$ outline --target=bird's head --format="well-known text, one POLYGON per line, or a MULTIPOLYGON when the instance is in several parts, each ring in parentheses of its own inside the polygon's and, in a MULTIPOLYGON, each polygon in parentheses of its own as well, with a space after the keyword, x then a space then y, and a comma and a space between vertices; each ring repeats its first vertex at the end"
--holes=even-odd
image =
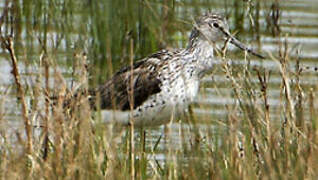
POLYGON ((229 31, 229 27, 225 18, 219 14, 211 13, 207 13, 198 18, 198 19, 194 24, 194 30, 197 32, 195 33, 197 37, 191 37, 194 38, 198 38, 214 43, 221 41, 229 40, 229 42, 233 44, 242 50, 246 51, 258 57, 263 58, 265 58, 263 56, 258 54, 251 49, 246 46, 234 37, 233 37, 229 31))
POLYGON ((228 32, 229 28, 229 27, 225 18, 222 16, 218 14, 211 13, 207 13, 198 18, 199 19, 195 22, 194 26, 196 30, 198 30, 200 38, 203 38, 209 41, 216 42, 217 42, 221 40, 225 40, 227 38, 226 37, 222 31, 223 28, 223 30, 228 32))

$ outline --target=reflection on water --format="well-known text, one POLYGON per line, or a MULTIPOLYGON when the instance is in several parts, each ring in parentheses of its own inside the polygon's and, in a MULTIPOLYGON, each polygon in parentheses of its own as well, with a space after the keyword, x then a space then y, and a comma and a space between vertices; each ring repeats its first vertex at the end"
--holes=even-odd
MULTIPOLYGON (((281 37, 273 37, 270 28, 266 26, 267 16, 270 11, 270 1, 261 1, 262 7, 259 20, 260 24, 260 43, 257 43, 254 38, 247 13, 245 13, 244 32, 238 32, 236 36, 251 46, 262 51, 266 55, 272 54, 277 56, 278 42, 288 41, 292 60, 290 63, 291 68, 295 66, 294 58, 300 58, 301 66, 314 68, 317 66, 318 54, 317 48, 318 46, 318 3, 314 0, 308 0, 304 1, 280 1, 281 12, 279 21, 281 37)), ((181 30, 175 22, 186 21, 191 21, 191 17, 205 11, 211 7, 218 11, 226 11, 229 15, 231 28, 234 33, 236 30, 234 24, 234 10, 233 6, 227 6, 219 1, 212 1, 211 5, 207 5, 206 1, 199 1, 194 8, 187 1, 183 3, 176 0, 175 15, 165 23, 159 25, 166 30, 159 33, 157 28, 152 29, 144 27, 142 25, 155 26, 149 22, 142 22, 146 24, 133 24, 133 26, 138 26, 139 31, 137 35, 132 29, 131 34, 140 43, 136 45, 136 57, 141 57, 161 47, 169 47, 177 45, 185 46, 186 41, 186 37, 190 29, 184 24, 186 28, 181 30), (153 36, 159 35, 162 42, 157 43, 154 39, 149 39, 142 37, 144 33, 153 36)), ((198 119, 204 116, 210 118, 211 122, 203 122, 198 120, 197 127, 204 131, 213 131, 214 126, 221 126, 222 119, 226 119, 227 113, 226 105, 234 105, 238 103, 233 97, 233 93, 228 80, 222 70, 223 61, 217 60, 216 66, 211 75, 206 76, 202 81, 202 86, 201 93, 198 97, 193 106, 194 116, 198 119)), ((96 62, 92 59, 90 67, 94 69, 92 75, 98 74, 102 76, 106 74, 102 68, 105 68, 105 63, 102 56, 106 54, 104 50, 109 47, 97 40, 95 34, 98 30, 107 29, 102 23, 107 23, 101 20, 102 24, 89 33, 82 30, 74 28, 69 33, 68 40, 63 40, 58 48, 56 55, 61 63, 58 68, 66 77, 70 76, 69 69, 71 69, 67 56, 78 49, 77 45, 82 42, 89 43, 80 48, 86 49, 97 47, 102 49, 91 54, 90 58, 101 58, 101 62, 96 62), (84 47, 91 45, 93 47, 84 47), (84 37, 80 36, 84 33, 84 37)), ((247 62, 242 58, 244 53, 240 52, 234 54, 235 48, 231 48, 228 59, 230 64, 238 68, 238 73, 242 72, 247 63, 251 67, 261 67, 271 71, 271 76, 269 80, 268 101, 271 110, 279 109, 279 102, 281 78, 279 74, 279 64, 271 59, 267 59, 262 61, 253 57, 247 62)), ((20 128, 22 122, 14 94, 13 78, 10 73, 11 68, 6 56, 3 52, 0 57, 0 84, 1 92, 8 88, 12 90, 11 94, 0 93, 1 98, 5 98, 6 102, 2 102, 3 110, 6 113, 5 118, 9 122, 7 131, 14 132, 20 128)), ((23 62, 20 62, 20 70, 22 74, 23 83, 27 83, 30 86, 37 81, 31 76, 37 73, 41 73, 41 69, 36 69, 36 64, 30 63, 26 68, 23 62)), ((22 45, 26 49, 33 49, 36 59, 41 52, 36 50, 40 45, 38 41, 34 40, 31 43, 25 40, 32 34, 37 32, 28 32, 22 28, 22 34, 20 39, 18 39, 20 48, 22 45)), ((171 139, 176 145, 175 147, 181 146, 179 139, 180 128, 186 133, 192 127, 187 125, 186 121, 182 121, 183 125, 178 122, 171 125, 171 136, 177 139, 171 139)), ((48 35, 47 40, 47 47, 55 47, 57 40, 63 31, 63 27, 52 27, 51 24, 48 35)), ((305 87, 315 86, 318 81, 318 72, 308 70, 308 72, 304 71, 306 78, 301 80, 301 84, 305 87)), ((154 128, 148 132, 148 145, 152 146, 159 137, 164 134, 164 126, 154 128)), ((127 49, 122 49, 112 52, 115 69, 124 64, 126 60, 122 58, 127 49)), ((79 23, 75 27, 84 27, 94 25, 93 18, 89 24, 80 24, 80 11, 75 11, 74 17, 68 17, 79 23)), ((127 28, 129 22, 123 17, 115 26, 120 25, 120 28, 127 28)), ((113 36, 120 35, 124 37, 119 43, 126 44, 126 39, 130 34, 122 34, 113 34, 113 36)), ((251 81, 257 83, 258 79, 254 73, 251 81)), ((156 14, 152 14, 159 22, 163 21, 160 17, 156 17, 156 14)), ((162 140, 159 148, 165 148, 164 144, 162 140)), ((163 159, 162 155, 158 154, 157 159, 163 159)), ((160 6, 160 4, 154 3, 153 6, 160 6)), ((21 59, 24 52, 20 51, 21 59)), ((271 116, 272 119, 276 119, 276 116, 271 116)), ((0 3, 0 7, 3 7, 3 3, 0 3)), ((56 19, 56 20, 64 21, 64 19, 56 19)), ((119 15, 114 12, 114 16, 119 15)), ((52 88, 54 83, 50 83, 52 88)), ((32 22, 23 22, 27 24, 32 22)), ((103 77, 95 79, 103 79, 103 77)))

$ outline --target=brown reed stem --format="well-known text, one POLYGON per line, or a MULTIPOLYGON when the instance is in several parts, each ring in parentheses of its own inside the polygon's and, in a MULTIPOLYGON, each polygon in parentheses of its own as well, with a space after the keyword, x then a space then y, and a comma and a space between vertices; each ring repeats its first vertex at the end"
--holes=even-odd
MULTIPOLYGON (((134 165, 135 155, 134 136, 134 125, 133 112, 132 114, 134 107, 134 95, 133 97, 134 91, 134 80, 133 73, 131 73, 130 82, 130 86, 128 90, 130 106, 130 112, 131 116, 129 120, 130 122, 130 132, 131 154, 131 175, 130 179, 133 180, 135 179, 135 169, 134 165)), ((130 63, 131 71, 133 71, 133 41, 131 38, 130 43, 130 63)))
POLYGON ((55 84, 62 84, 61 88, 58 89, 58 94, 57 103, 54 107, 53 112, 54 121, 53 122, 55 123, 54 128, 55 138, 54 136, 55 156, 53 162, 57 176, 61 176, 63 172, 62 155, 63 157, 63 146, 65 138, 64 127, 64 123, 65 121, 63 111, 63 103, 65 102, 66 86, 63 81, 63 77, 57 72, 55 72, 55 84))
POLYGON ((287 101, 287 108, 286 108, 289 112, 288 111, 291 121, 293 122, 288 122, 289 125, 293 127, 294 127, 295 113, 293 100, 291 96, 290 84, 290 80, 286 67, 289 59, 288 54, 288 44, 286 39, 284 42, 284 51, 281 46, 280 51, 280 71, 285 92, 285 97, 287 101))
POLYGON ((27 135, 27 154, 31 154, 32 152, 33 147, 32 136, 31 122, 28 116, 28 110, 25 99, 25 92, 23 86, 21 85, 21 81, 17 63, 17 60, 13 46, 13 42, 12 37, 4 37, 6 38, 1 37, 2 43, 2 44, 9 53, 11 58, 12 64, 12 68, 13 68, 11 72, 13 75, 15 80, 16 86, 17 84, 18 95, 20 99, 20 101, 22 105, 22 114, 24 122, 26 135, 27 135))
POLYGON ((296 89, 297 95, 296 112, 296 126, 299 130, 303 130, 304 126, 303 109, 303 91, 301 87, 300 78, 302 70, 300 67, 300 60, 298 57, 296 60, 296 89))
POLYGON ((267 93, 268 85, 269 73, 264 72, 263 75, 262 75, 258 69, 255 69, 255 70, 257 73, 258 78, 260 83, 262 95, 264 103, 265 111, 265 118, 266 126, 267 136, 268 144, 271 145, 271 131, 270 114, 269 110, 268 97, 267 93))
POLYGON ((45 100, 46 98, 45 105, 45 110, 44 127, 44 135, 45 133, 44 148, 43 159, 46 160, 47 158, 48 153, 49 131, 48 133, 49 127, 49 122, 48 124, 49 118, 49 111, 50 103, 49 96, 50 92, 49 85, 49 65, 47 57, 42 56, 41 59, 42 60, 44 64, 44 68, 45 84, 45 92, 44 90, 45 96, 45 100))

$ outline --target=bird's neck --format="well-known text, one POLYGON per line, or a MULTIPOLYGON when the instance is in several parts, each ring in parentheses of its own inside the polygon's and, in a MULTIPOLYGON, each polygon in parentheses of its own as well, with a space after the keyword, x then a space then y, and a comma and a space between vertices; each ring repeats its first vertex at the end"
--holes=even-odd
POLYGON ((199 73, 203 73, 211 69, 214 63, 213 58, 214 54, 213 49, 213 45, 206 39, 200 35, 198 30, 194 29, 191 34, 189 41, 188 47, 186 49, 187 53, 192 57, 191 62, 195 64, 199 72, 199 73))

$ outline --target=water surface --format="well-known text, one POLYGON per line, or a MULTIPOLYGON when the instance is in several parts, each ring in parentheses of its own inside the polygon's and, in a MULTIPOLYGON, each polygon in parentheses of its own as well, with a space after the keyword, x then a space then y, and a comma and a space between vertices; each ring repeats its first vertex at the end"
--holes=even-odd
MULTIPOLYGON (((227 16, 231 30, 243 42, 267 56, 271 55, 278 57, 279 44, 288 43, 291 70, 295 69, 296 59, 300 60, 301 65, 304 69, 302 78, 300 82, 303 88, 317 88, 318 74, 315 70, 318 58, 318 4, 315 0, 293 1, 254 1, 250 3, 243 1, 191 1, 167 1, 165 5, 160 1, 116 1, 107 0, 95 2, 83 2, 71 1, 67 4, 51 3, 47 0, 40 3, 32 3, 32 1, 26 1, 17 7, 20 17, 11 25, 16 28, 15 41, 23 85, 32 86, 39 82, 44 88, 44 81, 43 76, 37 79, 44 70, 39 68, 39 59, 41 53, 46 50, 48 54, 54 58, 57 68, 65 77, 67 86, 71 88, 72 84, 72 57, 74 53, 83 52, 87 53, 90 76, 90 86, 94 87, 109 77, 109 67, 107 61, 112 61, 114 71, 129 63, 131 43, 133 41, 134 57, 135 61, 162 48, 182 48, 186 46, 193 18, 209 10, 221 12, 227 16), (276 27, 273 17, 273 12, 277 12, 279 16, 276 27)), ((217 58, 215 67, 210 74, 202 79, 200 94, 192 106, 195 125, 202 134, 209 133, 221 133, 228 128, 223 123, 228 120, 229 108, 235 108, 239 103, 234 97, 230 81, 226 76, 222 68, 225 62, 217 58)), ((271 112, 277 112, 270 116, 272 121, 280 121, 280 107, 284 105, 279 100, 281 92, 280 88, 282 81, 279 71, 279 63, 271 58, 263 60, 250 56, 245 61, 244 53, 230 45, 226 61, 239 74, 243 75, 244 68, 256 68, 271 71, 269 82, 268 97, 271 112)), ((10 73, 11 69, 9 58, 5 51, 1 48, 0 55, 0 109, 4 114, 1 124, 1 130, 5 131, 13 137, 16 132, 23 132, 23 122, 21 118, 21 112, 16 98, 14 80, 10 73)), ((155 127, 147 130, 147 145, 152 147, 160 136, 165 136, 167 127, 177 150, 181 146, 180 132, 187 133, 195 127, 188 120, 183 119, 166 126, 155 127)), ((257 89, 258 78, 255 73, 251 75, 251 81, 257 89)), ((32 96, 27 96, 27 102, 32 105, 32 96)), ((165 150, 165 142, 161 141, 159 147, 165 150)), ((49 86, 54 89, 55 84, 52 78, 49 86)), ((0 9, 4 10, 4 3, 0 3, 0 9)), ((39 115, 32 114, 35 118, 35 124, 39 115)), ((2 32, 8 31, 3 26, 2 32)), ((262 100, 254 103, 263 104, 262 100)), ((157 159, 163 158, 159 153, 157 159)), ((191 139, 191 135, 183 137, 191 139)), ((236 78, 239 83, 240 78, 236 78)))

